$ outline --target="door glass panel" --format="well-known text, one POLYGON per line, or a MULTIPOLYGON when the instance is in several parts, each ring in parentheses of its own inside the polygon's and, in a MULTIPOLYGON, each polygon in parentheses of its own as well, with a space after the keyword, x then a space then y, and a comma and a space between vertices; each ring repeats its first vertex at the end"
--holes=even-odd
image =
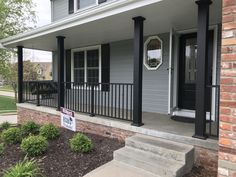
POLYGON ((195 38, 190 38, 186 40, 185 53, 185 83, 188 84, 194 84, 196 81, 196 67, 197 49, 197 39, 195 38))
POLYGON ((88 50, 87 53, 87 82, 90 83, 99 83, 99 51, 97 50, 88 50))
POLYGON ((84 68, 85 64, 85 55, 84 57, 85 52, 83 51, 81 52, 75 52, 74 55, 74 82, 76 83, 80 83, 80 84, 84 83, 84 78, 85 66, 84 68))

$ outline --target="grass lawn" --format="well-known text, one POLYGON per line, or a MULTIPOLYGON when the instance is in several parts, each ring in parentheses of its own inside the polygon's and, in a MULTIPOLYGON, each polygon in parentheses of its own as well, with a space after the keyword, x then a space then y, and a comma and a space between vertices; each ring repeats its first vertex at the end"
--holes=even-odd
POLYGON ((0 96, 0 114, 3 113, 16 112, 16 106, 15 99, 10 97, 2 96, 0 96))
POLYGON ((9 85, 2 85, 4 86, 0 86, 0 91, 4 91, 13 92, 13 90, 11 86, 9 85))

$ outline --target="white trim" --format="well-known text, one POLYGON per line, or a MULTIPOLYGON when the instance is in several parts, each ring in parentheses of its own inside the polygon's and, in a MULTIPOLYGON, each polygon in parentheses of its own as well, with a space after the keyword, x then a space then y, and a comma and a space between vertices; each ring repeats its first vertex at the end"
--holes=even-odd
POLYGON ((171 114, 171 100, 172 96, 171 92, 172 84, 172 60, 173 54, 172 56, 173 42, 173 35, 174 31, 172 27, 170 30, 169 41, 169 64, 168 71, 169 75, 168 78, 169 82, 168 87, 168 114, 171 114))
POLYGON ((156 3, 163 1, 164 0, 115 0, 95 7, 86 11, 80 12, 81 13, 76 13, 61 20, 52 23, 46 26, 38 28, 34 30, 13 36, 0 40, 0 44, 1 43, 5 46, 12 45, 16 45, 16 43, 27 40, 31 39, 66 29, 84 24, 114 15, 148 5, 156 3))
POLYGON ((156 36, 147 37, 149 38, 145 41, 144 46, 144 52, 143 52, 144 54, 143 59, 143 63, 146 68, 151 71, 157 70, 162 64, 163 62, 163 42, 159 37, 158 35, 154 35, 156 36), (150 41, 152 40, 155 39, 159 40, 159 41, 161 44, 161 54, 160 63, 157 67, 153 68, 152 69, 149 65, 148 66, 146 62, 147 60, 147 54, 146 56, 147 50, 147 46, 150 41))
POLYGON ((54 20, 54 14, 53 16, 54 12, 54 0, 51 0, 51 22, 55 21, 54 20))
POLYGON ((74 53, 77 52, 84 51, 84 56, 85 54, 84 59, 85 59, 84 66, 85 64, 84 68, 85 76, 84 74, 85 79, 84 82, 87 82, 87 51, 89 50, 93 50, 97 49, 99 52, 99 83, 101 83, 101 77, 102 79, 101 72, 101 68, 102 70, 101 65, 101 45, 97 45, 95 46, 91 46, 79 48, 72 49, 71 52, 71 82, 74 82, 74 53))

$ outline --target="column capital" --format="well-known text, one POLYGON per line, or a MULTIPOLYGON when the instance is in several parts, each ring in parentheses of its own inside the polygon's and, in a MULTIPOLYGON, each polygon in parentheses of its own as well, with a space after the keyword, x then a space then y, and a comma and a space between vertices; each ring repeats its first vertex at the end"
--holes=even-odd
POLYGON ((136 17, 131 18, 135 21, 145 21, 147 19, 141 16, 138 16, 136 17))
POLYGON ((210 0, 196 0, 196 4, 199 5, 211 5, 212 3, 212 1, 210 0))
POLYGON ((65 39, 67 37, 61 36, 56 36, 57 39, 65 39))

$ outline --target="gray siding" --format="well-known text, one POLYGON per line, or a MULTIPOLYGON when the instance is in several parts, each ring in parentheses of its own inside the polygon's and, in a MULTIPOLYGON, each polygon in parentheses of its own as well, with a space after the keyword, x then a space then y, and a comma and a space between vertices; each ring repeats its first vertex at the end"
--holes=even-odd
MULTIPOLYGON (((143 68, 143 111, 150 112, 154 112, 168 114, 168 72, 167 67, 168 69, 169 55, 169 33, 164 34, 158 35, 163 41, 163 64, 155 71, 151 71, 146 69, 146 67, 143 68)), ((126 40, 128 41, 123 41, 111 43, 111 82, 115 83, 124 82, 129 82, 127 83, 133 82, 133 40, 126 40)))
POLYGON ((68 12, 68 0, 55 0, 53 1, 52 14, 52 21, 55 21, 63 18, 69 15, 68 12))

